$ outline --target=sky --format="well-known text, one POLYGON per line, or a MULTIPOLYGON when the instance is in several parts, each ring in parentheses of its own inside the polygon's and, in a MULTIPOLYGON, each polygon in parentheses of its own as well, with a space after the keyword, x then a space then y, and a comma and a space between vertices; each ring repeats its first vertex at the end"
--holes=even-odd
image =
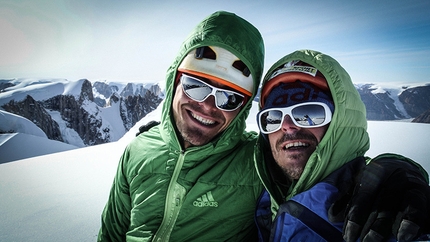
POLYGON ((265 71, 280 58, 298 49, 314 49, 327 54, 338 60, 351 76, 354 83, 385 82, 410 83, 430 83, 430 1, 424 0, 398 1, 382 0, 344 1, 336 0, 320 1, 316 0, 302 1, 242 1, 220 0, 216 1, 186 0, 180 1, 170 0, 166 1, 64 0, 0 0, 0 78, 65 78, 71 80, 85 78, 92 80, 162 81, 169 66, 176 55, 182 42, 197 23, 210 14, 219 10, 233 12, 247 20, 259 29, 264 39, 266 48, 265 71))

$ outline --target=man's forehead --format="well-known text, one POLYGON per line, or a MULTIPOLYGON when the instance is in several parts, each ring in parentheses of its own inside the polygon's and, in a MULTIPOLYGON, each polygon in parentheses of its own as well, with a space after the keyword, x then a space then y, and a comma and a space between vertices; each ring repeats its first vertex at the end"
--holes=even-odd
POLYGON ((334 110, 334 105, 332 97, 330 93, 325 91, 310 83, 300 82, 302 81, 295 81, 297 82, 280 83, 271 90, 267 95, 266 99, 262 108, 265 109, 277 107, 287 107, 302 103, 309 102, 319 102, 327 104, 333 113, 334 110))
POLYGON ((319 100, 318 99, 321 94, 319 94, 323 91, 314 85, 300 82, 296 82, 292 83, 281 83, 270 92, 266 100, 266 105, 277 106, 290 106, 293 102, 294 104, 313 101, 319 100))

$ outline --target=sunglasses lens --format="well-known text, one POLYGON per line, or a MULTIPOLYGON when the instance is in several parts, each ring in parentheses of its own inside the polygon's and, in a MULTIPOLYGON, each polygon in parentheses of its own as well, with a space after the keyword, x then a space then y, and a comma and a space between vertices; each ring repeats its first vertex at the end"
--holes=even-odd
POLYGON ((191 98, 197 101, 202 101, 212 92, 212 88, 207 85, 204 83, 194 78, 188 76, 182 75, 181 80, 183 89, 186 94, 191 98))
POLYGON ((216 105, 219 109, 227 111, 231 111, 236 109, 241 106, 245 98, 244 96, 236 92, 212 87, 206 83, 196 78, 189 76, 183 74, 181 77, 181 81, 183 89, 187 96, 194 100, 199 102, 204 101, 212 92, 215 88, 214 97, 215 95, 216 105))
POLYGON ((260 126, 263 132, 271 133, 278 129, 281 125, 281 124, 283 117, 283 112, 279 110, 269 110, 262 112, 259 119, 260 125, 260 126))
POLYGON ((234 92, 224 90, 222 91, 217 91, 215 95, 216 95, 216 104, 218 108, 225 110, 233 110, 237 108, 242 104, 244 100, 244 96, 242 96, 234 92))
POLYGON ((324 123, 326 115, 324 107, 320 105, 312 104, 308 104, 310 105, 300 106, 295 108, 291 111, 293 116, 295 120, 300 126, 305 127, 310 126, 308 127, 319 125, 323 123, 324 123))
POLYGON ((326 113, 326 109, 322 105, 318 104, 301 104, 298 106, 293 106, 288 108, 270 109, 262 111, 259 115, 259 119, 258 120, 261 131, 266 134, 274 132, 278 130, 282 125, 283 119, 285 115, 289 115, 297 126, 305 128, 314 128, 312 127, 323 125, 329 122, 331 120, 326 120, 327 115, 332 115, 326 113))

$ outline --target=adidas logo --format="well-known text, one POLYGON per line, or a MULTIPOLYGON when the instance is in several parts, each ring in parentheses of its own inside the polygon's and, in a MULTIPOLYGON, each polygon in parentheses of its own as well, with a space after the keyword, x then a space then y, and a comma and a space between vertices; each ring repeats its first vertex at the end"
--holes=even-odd
POLYGON ((193 202, 193 205, 196 207, 218 207, 218 202, 215 201, 212 195, 211 191, 208 192, 200 197, 201 198, 197 198, 196 201, 193 202))

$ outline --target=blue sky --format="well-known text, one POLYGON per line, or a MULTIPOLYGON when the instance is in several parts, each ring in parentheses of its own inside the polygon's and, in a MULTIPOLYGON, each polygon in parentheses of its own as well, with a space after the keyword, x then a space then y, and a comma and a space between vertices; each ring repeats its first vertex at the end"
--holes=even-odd
POLYGON ((0 0, 0 78, 66 78, 72 80, 83 78, 94 80, 98 79, 139 81, 139 80, 162 81, 182 42, 195 25, 205 17, 215 11, 222 10, 233 12, 249 21, 259 29, 265 41, 266 50, 265 71, 277 60, 296 49, 314 49, 330 55, 339 61, 349 73, 355 83, 376 82, 421 83, 430 83, 430 1, 425 0, 395 1, 333 1, 261 1, 198 1, 194 0, 168 1, 58 0, 0 0))

